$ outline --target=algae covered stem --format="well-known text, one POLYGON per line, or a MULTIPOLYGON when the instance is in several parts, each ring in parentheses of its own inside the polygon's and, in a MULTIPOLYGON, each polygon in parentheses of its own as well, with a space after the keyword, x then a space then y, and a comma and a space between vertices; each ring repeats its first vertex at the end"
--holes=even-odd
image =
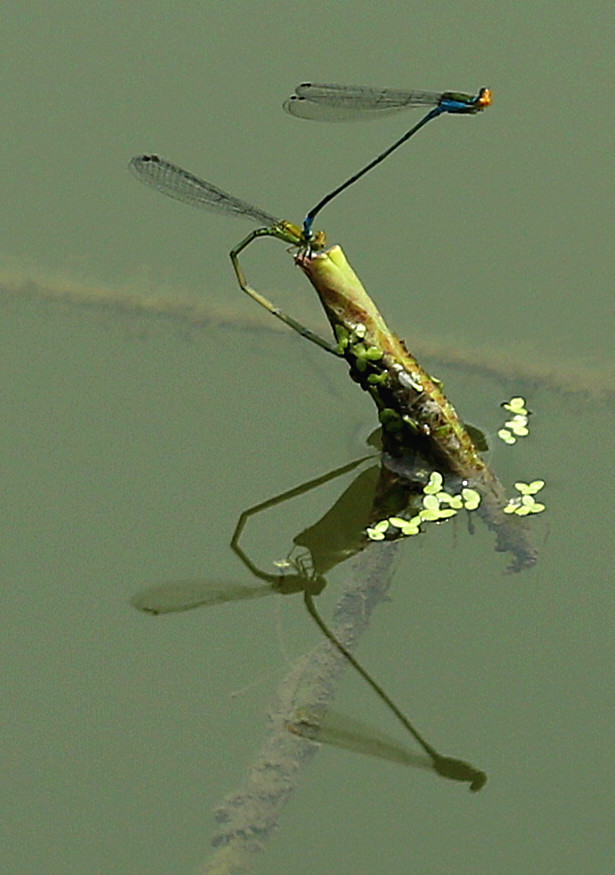
POLYGON ((460 476, 484 469, 486 465, 454 408, 442 392, 442 384, 427 373, 398 337, 391 332, 377 308, 346 259, 341 247, 335 246, 326 252, 299 255, 296 260, 316 290, 339 343, 339 351, 350 364, 351 376, 375 400, 383 430, 384 451, 394 453, 412 444, 418 438, 424 438, 448 469, 460 476))
POLYGON ((480 492, 482 500, 478 512, 496 535, 498 551, 510 552, 515 556, 508 570, 517 571, 534 566, 537 560, 537 551, 529 541, 526 523, 503 512, 507 502, 506 492, 494 473, 485 462, 455 409, 444 394, 441 382, 429 375, 397 336, 392 333, 338 245, 325 251, 300 253, 295 259, 316 290, 338 341, 338 351, 349 363, 351 377, 375 400, 382 429, 383 451, 395 457, 402 457, 407 448, 418 444, 440 465, 480 492))

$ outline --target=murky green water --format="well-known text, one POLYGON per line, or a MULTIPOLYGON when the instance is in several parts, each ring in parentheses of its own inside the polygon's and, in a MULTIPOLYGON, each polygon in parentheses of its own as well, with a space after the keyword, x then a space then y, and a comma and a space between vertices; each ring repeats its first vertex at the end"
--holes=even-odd
MULTIPOLYGON (((236 293, 225 253, 245 230, 146 193, 124 170, 130 155, 153 149, 265 207, 298 218, 323 192, 397 135, 405 121, 378 126, 321 128, 293 122, 275 108, 298 80, 312 78, 425 88, 494 88, 495 106, 478 119, 445 119, 322 216, 331 240, 339 241, 387 317, 409 344, 423 332, 462 347, 505 348, 540 372, 557 375, 587 356, 607 370, 612 329, 605 164, 612 120, 588 111, 582 83, 608 81, 600 43, 609 26, 603 7, 498 10, 475 3, 452 31, 448 2, 422 11, 338 5, 225 4, 106 6, 95 18, 70 2, 56 4, 35 27, 14 12, 9 83, 11 137, 4 138, 5 199, 1 288, 16 290, 14 275, 95 288, 133 281, 164 301, 199 295, 249 314, 253 305, 236 293), (359 63, 356 43, 372 48, 359 63)), ((1 299, 3 532, 3 870, 12 873, 190 873, 212 856, 213 808, 240 785, 266 734, 265 712, 290 664, 319 640, 298 599, 265 599, 157 619, 137 614, 127 602, 139 589, 169 578, 246 576, 227 545, 240 510, 354 458, 374 423, 373 409, 335 362, 299 339, 256 329, 197 328, 180 319, 120 314, 116 297, 105 308, 43 302, 26 289, 1 299)), ((427 356, 464 418, 491 433, 502 423, 499 403, 520 387, 533 411, 531 438, 511 449, 492 439, 491 461, 505 483, 542 476, 548 512, 532 521, 541 561, 532 572, 510 576, 481 523, 471 537, 461 521, 434 529, 399 549, 389 601, 379 607, 357 653, 436 747, 485 768, 490 781, 478 796, 423 772, 327 748, 311 763, 255 871, 271 873, 603 873, 611 866, 613 616, 610 471, 613 400, 554 392, 553 382, 489 379, 427 356)), ((321 488, 251 523, 245 543, 262 566, 286 554, 295 533, 319 519, 350 479, 321 488)), ((272 242, 251 258, 255 280, 297 314, 309 313, 308 288, 272 242)), ((390 718, 360 680, 347 676, 339 687, 338 707, 394 732, 390 718)), ((319 602, 328 616, 351 571, 340 565, 319 602)))

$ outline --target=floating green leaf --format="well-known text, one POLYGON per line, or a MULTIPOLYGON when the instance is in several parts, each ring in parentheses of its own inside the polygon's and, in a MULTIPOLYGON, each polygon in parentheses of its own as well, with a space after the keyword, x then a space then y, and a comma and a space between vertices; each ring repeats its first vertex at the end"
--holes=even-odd
POLYGON ((529 415, 529 411, 525 407, 525 399, 520 396, 515 396, 507 402, 502 402, 501 406, 506 409, 515 414, 529 415))
POLYGON ((513 414, 511 418, 506 421, 503 428, 498 431, 498 437, 506 443, 510 445, 516 443, 516 438, 528 436, 529 432, 528 426, 530 413, 525 406, 525 399, 520 396, 515 396, 507 402, 502 402, 501 406, 513 414))
POLYGON ((438 492, 436 496, 441 504, 448 504, 452 508, 457 509, 455 510, 461 509, 464 505, 461 495, 451 495, 445 492, 438 492))
POLYGON ((529 483, 522 481, 517 481, 514 485, 518 492, 519 492, 523 495, 534 495, 540 491, 545 485, 545 481, 540 478, 529 483))
POLYGON ((545 481, 540 478, 529 483, 522 481, 518 481, 514 484, 519 493, 521 494, 509 500, 508 504, 504 508, 504 513, 511 514, 513 513, 519 516, 526 516, 530 514, 541 513, 546 509, 544 504, 535 501, 534 495, 540 491, 545 485, 545 481))
POLYGON ((390 517, 388 522, 395 527, 400 529, 404 536, 412 536, 420 533, 421 516, 419 515, 415 516, 408 520, 400 517, 390 517))
POLYGON ((465 509, 470 510, 475 510, 480 505, 481 499, 480 493, 473 489, 468 487, 462 489, 461 495, 465 509))
POLYGON ((380 521, 373 526, 366 529, 366 533, 369 539, 376 541, 384 540, 385 534, 389 527, 389 521, 385 519, 380 521))
POLYGON ((441 491, 443 483, 443 478, 441 473, 437 471, 433 471, 431 474, 428 482, 423 489, 424 494, 428 496, 432 495, 434 496, 441 491))

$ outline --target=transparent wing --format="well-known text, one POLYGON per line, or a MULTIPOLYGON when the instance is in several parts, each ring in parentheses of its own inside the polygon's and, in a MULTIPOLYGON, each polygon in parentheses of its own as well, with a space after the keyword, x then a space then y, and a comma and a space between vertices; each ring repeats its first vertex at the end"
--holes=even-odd
POLYGON ((221 214, 249 218, 264 226, 272 226, 278 224, 278 219, 270 214, 222 190, 210 183, 155 155, 142 155, 132 158, 128 167, 138 180, 170 197, 196 207, 208 209, 221 214))
POLYGON ((130 602, 133 607, 146 613, 159 614, 181 612, 204 606, 209 606, 234 601, 256 598, 271 594, 273 590, 269 583, 257 586, 225 581, 197 580, 185 580, 166 583, 146 589, 133 597, 130 602))
POLYGON ((329 711, 322 715, 313 714, 305 709, 300 709, 294 722, 288 726, 292 732, 320 743, 324 743, 348 750, 412 766, 433 770, 433 761, 424 754, 412 751, 406 746, 375 728, 347 715, 329 711))
POLYGON ((337 121, 372 120, 399 112, 405 109, 422 106, 426 107, 438 105, 442 97, 439 93, 419 91, 405 91, 358 86, 330 84, 303 83, 295 88, 295 94, 286 100, 283 106, 286 111, 297 117, 310 120, 337 121))

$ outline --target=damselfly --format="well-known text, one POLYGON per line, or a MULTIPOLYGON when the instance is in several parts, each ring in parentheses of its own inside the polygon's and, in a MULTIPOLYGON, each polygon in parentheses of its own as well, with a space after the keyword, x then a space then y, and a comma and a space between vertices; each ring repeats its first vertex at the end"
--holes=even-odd
POLYGON ((330 121, 366 120, 380 118, 407 109, 417 107, 432 107, 425 116, 399 139, 364 167, 319 201, 308 213, 302 226, 305 238, 310 239, 313 222, 316 216, 325 205, 382 161, 409 139, 429 121, 445 113, 460 114, 475 114, 483 110, 491 104, 491 90, 482 87, 476 96, 454 92, 436 93, 432 92, 388 90, 361 86, 304 83, 297 87, 294 94, 283 104, 285 110, 295 117, 309 120, 330 121))
POLYGON ((417 733, 413 733, 425 751, 425 754, 419 754, 381 731, 358 720, 329 710, 321 713, 311 713, 300 708, 293 722, 286 725, 289 731, 318 743, 324 743, 347 750, 415 767, 432 770, 444 778, 469 783, 471 792, 478 792, 488 780, 486 774, 463 760, 441 755, 417 733))
POLYGON ((229 253, 241 289, 273 315, 303 336, 329 351, 333 351, 333 346, 286 314, 248 284, 239 260, 240 253, 256 238, 266 236, 276 238, 300 249, 321 250, 325 245, 325 232, 319 232, 306 238, 301 228, 287 221, 278 219, 272 215, 230 194, 170 162, 155 155, 139 155, 130 160, 129 168, 138 180, 170 197, 196 207, 235 217, 251 219, 263 226, 253 231, 229 253))

